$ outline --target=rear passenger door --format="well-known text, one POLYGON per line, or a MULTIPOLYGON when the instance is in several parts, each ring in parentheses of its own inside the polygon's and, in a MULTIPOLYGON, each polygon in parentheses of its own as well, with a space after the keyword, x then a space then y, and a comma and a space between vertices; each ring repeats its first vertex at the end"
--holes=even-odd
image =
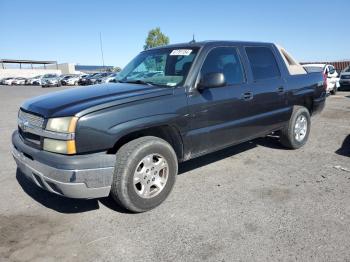
POLYGON ((290 111, 288 107, 285 92, 285 82, 282 76, 272 47, 268 46, 253 46, 244 48, 250 69, 250 75, 249 92, 253 98, 249 101, 250 105, 247 109, 252 117, 249 121, 253 122, 248 126, 252 127, 249 131, 250 135, 255 136, 260 134, 262 135, 270 131, 277 129, 287 121, 290 115, 290 111))

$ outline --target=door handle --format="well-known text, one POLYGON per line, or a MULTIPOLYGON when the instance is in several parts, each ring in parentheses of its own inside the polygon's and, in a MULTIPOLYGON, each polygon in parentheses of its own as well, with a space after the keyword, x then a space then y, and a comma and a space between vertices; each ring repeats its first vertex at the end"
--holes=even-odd
POLYGON ((281 86, 277 88, 277 92, 279 93, 283 93, 284 92, 284 88, 285 87, 281 86))
POLYGON ((252 100, 253 98, 253 93, 251 92, 247 92, 242 94, 242 99, 246 101, 252 100))

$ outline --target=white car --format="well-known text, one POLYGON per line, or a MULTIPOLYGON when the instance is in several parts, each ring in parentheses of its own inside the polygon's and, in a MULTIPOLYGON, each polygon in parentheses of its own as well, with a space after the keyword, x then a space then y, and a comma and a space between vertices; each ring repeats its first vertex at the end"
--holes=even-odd
POLYGON ((43 76, 41 75, 40 75, 27 79, 26 84, 29 85, 41 85, 41 80, 43 76))
POLYGON ((340 86, 338 74, 333 65, 327 64, 304 64, 303 66, 307 72, 322 72, 323 74, 327 79, 327 93, 334 94, 336 94, 337 91, 340 86))
POLYGON ((26 79, 27 78, 19 77, 17 78, 15 78, 12 82, 11 84, 14 85, 25 85, 26 79))
POLYGON ((59 75, 55 74, 45 74, 41 80, 41 85, 43 88, 46 87, 56 86, 57 87, 61 86, 61 82, 60 81, 61 77, 59 75))
POLYGON ((115 80, 118 74, 116 73, 112 73, 114 74, 111 74, 107 76, 97 80, 97 83, 109 83, 114 81, 112 80, 115 80))
POLYGON ((341 72, 340 77, 340 85, 341 89, 348 90, 350 90, 350 66, 347 67, 341 72))
POLYGON ((61 80, 61 84, 64 85, 65 85, 69 86, 78 85, 79 79, 80 79, 80 75, 68 75, 64 77, 61 80))
POLYGON ((12 85, 12 83, 15 79, 15 77, 8 77, 10 78, 6 78, 2 80, 2 84, 5 85, 12 85))

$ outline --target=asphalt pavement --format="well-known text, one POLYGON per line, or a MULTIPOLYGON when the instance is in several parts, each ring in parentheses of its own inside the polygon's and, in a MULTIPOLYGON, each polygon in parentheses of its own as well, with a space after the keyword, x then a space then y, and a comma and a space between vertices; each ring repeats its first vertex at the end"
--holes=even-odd
POLYGON ((122 209, 109 198, 94 200, 78 200, 63 198, 44 191, 27 182, 16 168, 10 152, 10 135, 16 128, 18 107, 28 98, 66 88, 49 88, 18 86, 11 87, 0 86, 0 183, 0 261, 211 261, 350 261, 350 92, 340 92, 336 95, 328 97, 326 107, 322 114, 312 119, 312 128, 307 145, 299 150, 287 150, 280 146, 277 137, 261 138, 202 157, 181 164, 177 182, 169 198, 160 206, 152 211, 140 214, 131 214, 122 209))

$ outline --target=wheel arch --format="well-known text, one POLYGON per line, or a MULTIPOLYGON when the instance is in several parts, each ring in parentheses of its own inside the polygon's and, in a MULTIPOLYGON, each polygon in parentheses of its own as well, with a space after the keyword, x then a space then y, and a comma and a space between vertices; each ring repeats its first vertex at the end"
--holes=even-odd
POLYGON ((138 138, 146 136, 152 136, 160 138, 164 140, 170 144, 173 148, 176 154, 179 162, 183 160, 184 150, 183 142, 182 137, 177 127, 172 125, 166 124, 162 124, 160 125, 154 125, 143 128, 141 128, 127 132, 126 132, 116 140, 113 146, 107 152, 111 154, 115 154, 122 146, 131 141, 138 138))

